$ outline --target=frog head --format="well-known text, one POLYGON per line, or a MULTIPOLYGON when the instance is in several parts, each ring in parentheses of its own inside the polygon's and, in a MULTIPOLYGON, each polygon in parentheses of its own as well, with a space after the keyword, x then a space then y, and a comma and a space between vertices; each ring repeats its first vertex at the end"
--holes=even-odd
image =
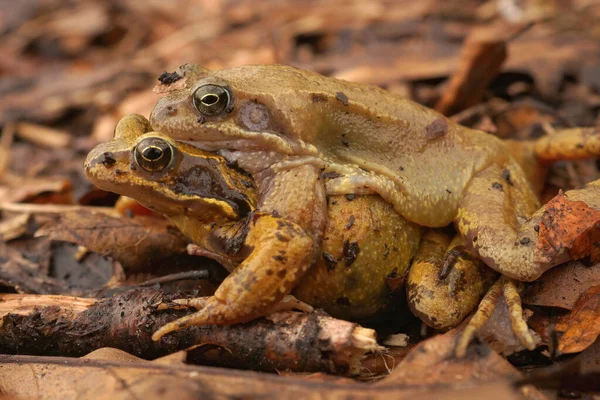
POLYGON ((247 150, 266 149, 286 154, 310 154, 316 152, 310 137, 322 127, 323 122, 314 108, 326 106, 324 88, 319 88, 319 75, 285 66, 246 66, 218 71, 210 71, 194 64, 185 64, 172 74, 167 75, 171 78, 157 86, 158 91, 168 93, 158 101, 150 117, 152 128, 177 139, 198 143, 207 149, 219 149, 230 148, 247 150))
POLYGON ((133 114, 123 118, 116 127, 114 139, 96 146, 89 154, 84 165, 85 172, 89 179, 100 188, 133 198, 145 207, 169 216, 189 216, 206 221, 215 221, 238 220, 255 208, 256 198, 253 181, 248 175, 228 164, 224 158, 216 154, 200 150, 193 146, 176 141, 158 132, 152 132, 149 122, 142 116, 133 114))

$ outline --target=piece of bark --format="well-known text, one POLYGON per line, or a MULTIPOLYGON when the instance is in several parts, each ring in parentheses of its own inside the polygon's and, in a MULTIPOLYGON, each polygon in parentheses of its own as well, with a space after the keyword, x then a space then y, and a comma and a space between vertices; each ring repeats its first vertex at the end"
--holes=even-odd
POLYGON ((138 289, 115 295, 111 298, 97 301, 64 296, 40 296, 5 294, 0 296, 0 353, 44 355, 81 356, 100 347, 114 347, 146 359, 151 359, 201 344, 187 354, 190 361, 261 370, 325 371, 332 373, 357 373, 360 367, 360 358, 367 352, 381 349, 376 343, 375 332, 352 323, 322 315, 282 312, 241 325, 193 327, 181 330, 156 342, 151 339, 151 334, 164 324, 193 311, 189 310, 157 311, 157 305, 170 300, 163 292, 150 289, 138 289))

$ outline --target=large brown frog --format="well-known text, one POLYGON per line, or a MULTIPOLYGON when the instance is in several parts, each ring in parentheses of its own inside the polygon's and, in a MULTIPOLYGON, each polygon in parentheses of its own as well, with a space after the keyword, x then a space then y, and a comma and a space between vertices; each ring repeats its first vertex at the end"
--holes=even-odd
MULTIPOLYGON (((453 241, 438 230, 427 233, 409 276, 409 298, 413 308, 426 322, 436 327, 451 326, 471 311, 484 288, 485 275, 467 255, 467 251, 504 276, 489 291, 467 329, 463 345, 489 313, 489 306, 501 292, 507 297, 516 334, 529 349, 534 343, 520 314, 520 304, 513 280, 532 281, 551 267, 572 258, 568 251, 558 251, 552 258, 537 251, 539 222, 544 212, 525 173, 504 142, 483 132, 465 128, 422 106, 377 88, 345 82, 284 66, 250 66, 214 72, 192 65, 183 65, 161 88, 170 93, 159 101, 148 121, 136 115, 122 120, 113 141, 99 146, 87 156, 86 173, 98 186, 129 196, 167 215, 208 254, 236 268, 212 297, 186 301, 200 311, 159 329, 154 338, 188 325, 227 324, 245 321, 270 313, 292 288, 301 299, 357 316, 370 313, 379 306, 385 276, 395 270, 402 275, 416 251, 422 227, 439 228, 454 224, 458 235, 453 241), (440 307, 442 298, 460 305, 455 313, 440 307), (363 231, 360 242, 343 230, 344 226, 363 231), (427 295, 432 287, 446 294, 438 296, 427 295), (438 307, 420 308, 432 300, 438 307), (397 248, 397 259, 386 259, 397 248), (312 263, 316 266, 302 279, 312 263)), ((542 159, 587 157, 598 153, 598 135, 564 134, 531 145, 522 154, 532 154, 542 159)), ((590 184, 585 190, 567 192, 566 197, 600 209, 600 185, 590 184)))

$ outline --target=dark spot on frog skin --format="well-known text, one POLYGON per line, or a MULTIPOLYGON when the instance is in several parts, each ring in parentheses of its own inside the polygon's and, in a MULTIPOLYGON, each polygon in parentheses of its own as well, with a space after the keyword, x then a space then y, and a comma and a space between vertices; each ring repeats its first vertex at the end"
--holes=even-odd
POLYGON ((333 179, 337 178, 341 176, 342 175, 334 171, 327 171, 329 172, 324 172, 320 174, 319 179, 333 179))
POLYGON ((106 168, 110 168, 112 167, 116 164, 116 160, 111 152, 106 152, 101 155, 100 163, 103 164, 106 168))
POLYGON ((270 269, 266 269, 268 270, 265 270, 265 273, 268 275, 272 275, 273 273, 274 272, 270 269))
POLYGON ((325 94, 317 93, 312 93, 311 96, 312 101, 315 103, 322 103, 327 102, 327 97, 325 94))
POLYGON ((124 175, 125 173, 125 172, 119 169, 116 169, 115 172, 116 175, 124 175))
POLYGON ((271 257, 276 261, 283 263, 287 262, 287 258, 285 256, 281 255, 279 255, 271 257))
POLYGON ((452 194, 452 191, 448 189, 445 189, 448 194, 452 194))
POLYGON ((530 243, 530 239, 527 237, 525 237, 521 239, 520 242, 522 245, 526 245, 530 243))
POLYGON ((200 124, 204 124, 206 122, 206 118, 203 116, 198 116, 196 121, 200 124))
POLYGON ((503 192, 503 185, 497 182, 493 182, 492 187, 493 188, 502 192, 503 192))
POLYGON ((343 138, 342 137, 341 141, 344 146, 349 147, 349 141, 347 139, 343 138))
POLYGON ((251 209, 246 196, 241 192, 230 187, 225 179, 213 169, 211 164, 206 165, 197 165, 187 170, 185 174, 179 174, 174 181, 173 188, 175 192, 206 198, 211 198, 226 202, 242 217, 248 215, 251 209))
POLYGON ((513 182, 511 180, 510 170, 506 169, 502 171, 502 176, 505 180, 510 186, 513 186, 513 182))
POLYGON ((277 276, 282 279, 286 276, 287 272, 285 269, 283 269, 277 272, 277 276))
POLYGON ((445 136, 448 132, 448 125, 444 117, 439 117, 426 127, 426 135, 425 135, 428 140, 433 140, 445 136))
POLYGON ((584 148, 584 144, 582 143, 578 143, 576 146, 576 148, 580 149, 584 148))
POLYGON ((399 169, 400 171, 404 171, 404 167, 400 166, 399 169))
POLYGON ((355 220, 355 218, 352 214, 349 218, 349 221, 347 225, 346 224, 346 228, 347 230, 351 229, 354 224, 355 220))
POLYGON ((386 260, 390 252, 389 246, 386 244, 384 244, 384 246, 383 259, 386 260))
POLYGON ((334 271, 336 267, 339 260, 331 254, 327 252, 323 252, 322 255, 323 258, 328 271, 334 271))
POLYGON ((345 261, 345 267, 349 267, 353 264, 357 257, 360 251, 360 248, 358 242, 350 242, 346 239, 343 244, 343 253, 345 261))
POLYGON ((131 163, 130 166, 131 171, 136 171, 137 168, 134 163, 131 163))
POLYGON ((348 306, 350 306, 350 300, 346 297, 340 297, 336 299, 336 303, 339 305, 348 306))
POLYGON ((539 233, 540 228, 539 225, 535 225, 534 227, 534 231, 539 233))
POLYGON ((159 82, 163 84, 169 85, 181 79, 182 77, 176 72, 169 73, 165 71, 158 77, 159 82))
POLYGON ((438 276, 439 279, 442 280, 446 279, 452 270, 459 258, 461 258, 464 260, 472 260, 471 254, 465 246, 459 245, 449 250, 446 254, 443 266, 439 271, 438 276))
POLYGON ((345 197, 347 201, 353 201, 355 199, 356 195, 354 194, 346 194, 345 197))
POLYGON ((336 99, 340 101, 341 101, 344 106, 348 106, 348 97, 342 92, 337 92, 336 95, 336 99))

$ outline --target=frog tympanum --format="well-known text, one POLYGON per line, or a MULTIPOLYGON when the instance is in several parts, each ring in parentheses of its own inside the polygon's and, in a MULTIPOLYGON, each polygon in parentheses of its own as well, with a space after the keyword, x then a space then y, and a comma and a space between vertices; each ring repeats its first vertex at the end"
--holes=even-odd
MULTIPOLYGON (((365 318, 379 310, 388 297, 387 276, 408 276, 408 301, 413 311, 427 324, 439 329, 456 325, 475 308, 484 293, 490 288, 459 343, 459 354, 489 314, 489 307, 503 292, 510 307, 514 332, 528 349, 535 345, 522 316, 515 280, 533 281, 548 269, 571 258, 568 251, 558 251, 555 257, 541 257, 536 251, 539 221, 544 212, 522 166, 532 161, 513 157, 506 143, 489 134, 463 127, 427 108, 376 87, 350 83, 285 66, 249 66, 213 72, 194 65, 183 65, 160 89, 169 93, 156 104, 149 121, 136 114, 121 119, 112 141, 97 146, 89 155, 85 165, 87 175, 99 187, 131 197, 148 207, 166 215, 207 254, 234 269, 213 296, 181 301, 199 310, 165 326, 154 334, 154 339, 189 325, 229 324, 247 321, 271 313, 285 296, 292 292, 301 300, 344 318, 365 318), (490 287, 490 269, 482 267, 483 263, 503 276, 490 287), (452 239, 446 226, 453 225, 457 233, 452 239)), ((538 159, 581 158, 598 154, 598 137, 572 139, 559 135, 539 143, 524 144, 538 159)), ((600 184, 593 183, 564 195, 600 210, 600 184)))

